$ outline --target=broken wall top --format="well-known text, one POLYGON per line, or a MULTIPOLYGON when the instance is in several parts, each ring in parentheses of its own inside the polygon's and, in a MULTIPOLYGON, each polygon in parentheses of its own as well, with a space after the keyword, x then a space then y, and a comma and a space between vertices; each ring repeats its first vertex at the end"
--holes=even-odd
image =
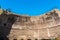
MULTIPOLYGON (((53 10, 47 13, 40 16, 25 16, 27 15, 24 16, 15 14, 11 12, 5 11, 4 9, 3 14, 9 15, 13 15, 12 16, 16 17, 17 20, 16 20, 14 24, 16 25, 27 26, 39 26, 39 25, 43 27, 46 27, 44 26, 48 27, 49 26, 50 27, 51 25, 51 27, 55 25, 60 25, 60 20, 59 22, 60 18, 60 11, 58 10, 53 10)), ((0 11, 2 11, 1 9, 0 11)), ((1 13, 1 15, 2 15, 2 14, 1 13)))

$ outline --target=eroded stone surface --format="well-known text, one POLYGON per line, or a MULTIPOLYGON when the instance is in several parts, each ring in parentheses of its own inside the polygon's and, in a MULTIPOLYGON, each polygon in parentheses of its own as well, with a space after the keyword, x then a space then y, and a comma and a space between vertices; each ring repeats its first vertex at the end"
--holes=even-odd
POLYGON ((14 39, 20 40, 21 39, 27 40, 27 39, 32 39, 32 40, 35 40, 35 39, 42 39, 42 38, 48 39, 48 38, 55 38, 60 36, 60 11, 59 10, 54 10, 48 13, 44 14, 40 16, 22 16, 22 15, 11 14, 11 12, 4 12, 4 14, 0 14, 0 27, 2 26, 2 29, 0 29, 1 30, 1 33, 3 36, 7 36, 9 38, 9 40, 14 40, 14 39), (4 31, 2 32, 2 31, 4 31), (4 25, 4 26, 3 25, 4 25), (3 29, 3 30, 2 30, 3 29), (8 30, 9 30, 9 31, 8 30), (8 32, 7 31, 8 31, 8 32), (3 33, 3 34, 2 33, 3 33))

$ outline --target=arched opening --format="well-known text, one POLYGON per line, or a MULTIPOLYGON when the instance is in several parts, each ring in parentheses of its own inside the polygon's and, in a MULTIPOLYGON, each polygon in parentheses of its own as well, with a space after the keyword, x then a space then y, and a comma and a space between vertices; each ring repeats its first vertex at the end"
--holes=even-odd
POLYGON ((12 40, 18 40, 16 38, 12 40))
POLYGON ((25 39, 20 39, 23 40, 25 39))
POLYGON ((32 39, 28 39, 26 40, 30 40, 32 39))
POLYGON ((53 40, 51 39, 40 39, 43 40, 53 40))
POLYGON ((34 39, 37 40, 39 39, 34 39))

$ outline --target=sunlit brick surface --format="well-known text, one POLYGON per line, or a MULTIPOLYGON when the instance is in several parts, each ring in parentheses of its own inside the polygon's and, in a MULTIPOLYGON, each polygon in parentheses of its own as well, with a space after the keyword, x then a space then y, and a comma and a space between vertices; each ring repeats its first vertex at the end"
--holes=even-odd
MULTIPOLYGON (((59 10, 52 10, 52 11, 42 15, 41 16, 23 16, 23 15, 10 14, 10 13, 7 13, 7 15, 10 15, 6 17, 5 15, 0 16, 0 19, 2 19, 3 21, 2 23, 7 23, 6 29, 7 28, 6 31, 4 31, 4 33, 7 31, 7 29, 9 29, 10 28, 10 25, 7 25, 12 23, 9 23, 9 22, 13 22, 15 20, 15 22, 13 24, 9 34, 7 36, 9 38, 9 40, 14 40, 14 39, 20 40, 23 39, 23 40, 28 40, 28 39, 34 40, 37 39, 40 40, 40 39, 50 39, 50 38, 57 38, 57 37, 60 37, 60 11, 59 10), (12 18, 12 19, 8 19, 11 20, 11 21, 6 20, 10 17, 10 18, 12 18), (12 21, 13 18, 14 20, 12 21), (2 17, 3 17, 3 18, 2 17), (15 19, 14 19, 15 18, 15 19), (16 20, 15 19, 16 19, 16 20), (8 21, 8 22, 7 21, 8 21)), ((6 25, 6 24, 3 24, 6 25)), ((0 21, 1 22, 1 20, 0 21)))

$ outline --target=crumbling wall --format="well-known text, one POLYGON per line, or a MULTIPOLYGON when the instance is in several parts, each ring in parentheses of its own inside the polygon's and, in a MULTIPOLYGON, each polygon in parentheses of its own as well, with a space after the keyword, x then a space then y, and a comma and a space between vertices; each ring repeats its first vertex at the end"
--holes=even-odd
POLYGON ((59 14, 55 11, 51 12, 48 12, 50 13, 40 16, 33 17, 31 16, 24 16, 12 14, 8 14, 8 12, 4 12, 4 13, 0 15, 0 36, 1 34, 0 38, 4 38, 4 39, 8 38, 10 40, 37 40, 44 39, 55 38, 60 36, 60 30, 59 32, 60 28, 60 18, 59 14))

